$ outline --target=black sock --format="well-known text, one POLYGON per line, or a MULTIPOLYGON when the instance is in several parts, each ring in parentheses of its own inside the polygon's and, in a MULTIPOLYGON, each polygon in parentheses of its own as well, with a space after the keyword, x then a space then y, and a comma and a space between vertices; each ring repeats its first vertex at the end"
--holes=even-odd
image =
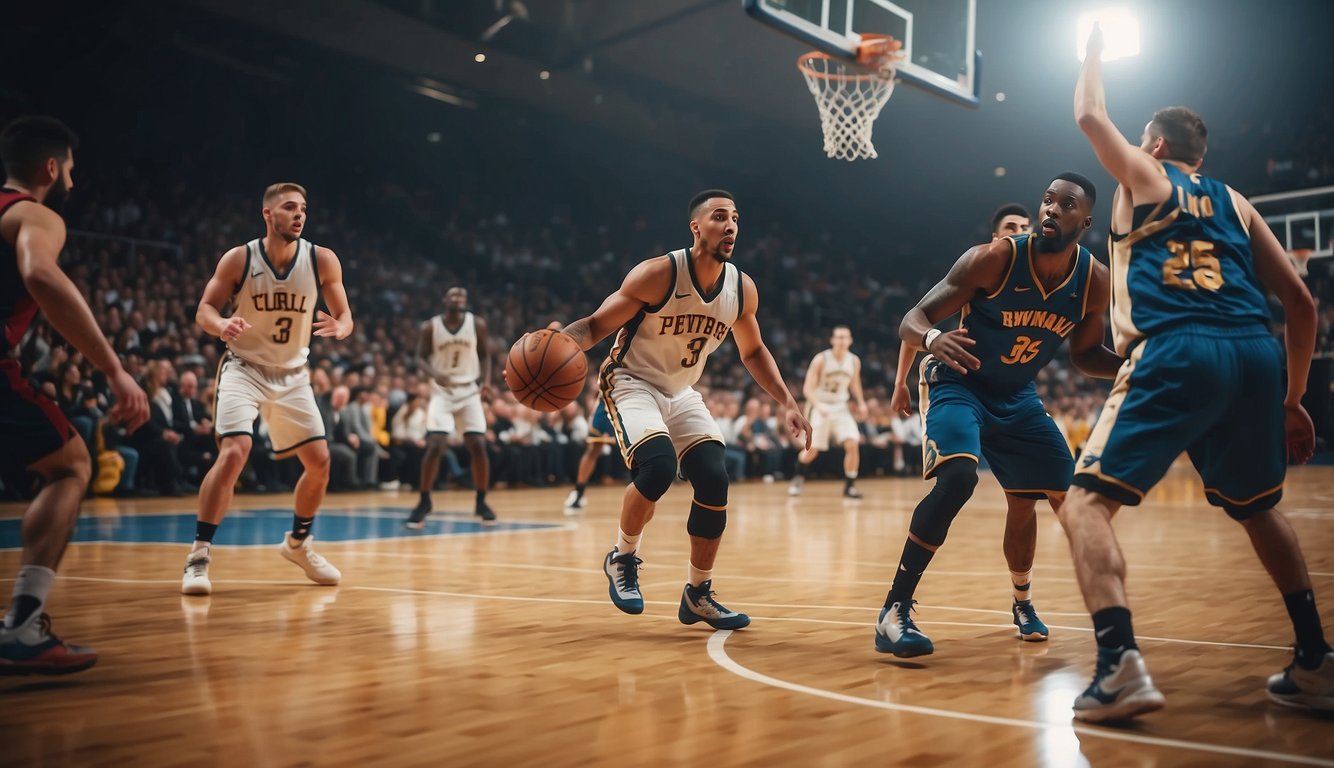
POLYGON ((1316 606, 1312 589, 1283 595, 1284 602, 1294 627, 1296 638, 1296 662, 1305 669, 1314 669, 1320 665, 1324 656, 1330 649, 1325 640, 1320 618, 1316 606))
POLYGON ((804 479, 806 476, 810 466, 799 461, 795 465, 795 477, 804 479))
POLYGON ((219 525, 197 520, 196 529, 195 541, 200 541, 211 544, 219 525))
POLYGON ((896 603, 901 603, 911 601, 916 588, 934 553, 909 538, 905 545, 898 568, 885 602, 885 607, 889 607, 896 603))
POLYGON ((305 540, 310 534, 310 530, 313 524, 315 518, 313 516, 309 518, 303 518, 294 514, 293 521, 292 538, 297 541, 305 540))
POLYGON ((1109 652, 1117 657, 1126 650, 1138 649, 1134 637, 1130 610, 1125 607, 1117 606, 1100 610, 1092 615, 1095 632, 1095 638, 1100 652, 1109 652))
POLYGON ((485 504, 486 490, 482 489, 478 489, 476 492, 476 499, 475 504, 476 508, 481 509, 485 504))
POLYGON ((583 497, 586 487, 586 483, 577 483, 575 487, 576 495, 576 500, 580 499, 583 497))
POLYGON ((845 474, 845 490, 851 489, 855 482, 855 477, 847 476, 845 474))
MULTIPOLYGON (((42 603, 35 596, 24 594, 14 597, 10 612, 13 617, 13 627, 17 628, 23 624, 41 607, 42 603)), ((0 617, 0 626, 3 626, 3 617, 0 617)))
POLYGON ((424 504, 431 504, 431 494, 429 490, 420 492, 420 502, 424 504))

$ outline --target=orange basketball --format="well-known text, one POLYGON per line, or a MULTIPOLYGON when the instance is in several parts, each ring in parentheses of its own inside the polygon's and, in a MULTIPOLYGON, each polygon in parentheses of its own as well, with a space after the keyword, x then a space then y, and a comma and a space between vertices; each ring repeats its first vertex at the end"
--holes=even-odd
POLYGON ((527 334, 514 344, 508 354, 503 376, 509 388, 523 405, 544 412, 554 412, 574 401, 582 391, 587 373, 587 360, 583 351, 571 337, 561 332, 544 329, 527 334))

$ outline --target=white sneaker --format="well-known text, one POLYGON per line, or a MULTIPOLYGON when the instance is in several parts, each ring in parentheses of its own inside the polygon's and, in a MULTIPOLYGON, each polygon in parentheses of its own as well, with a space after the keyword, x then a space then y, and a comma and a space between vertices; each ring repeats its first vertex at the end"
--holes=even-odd
POLYGON ((1284 672, 1273 675, 1268 679, 1267 689, 1270 699, 1285 706, 1309 709, 1321 712, 1334 713, 1334 650, 1325 654, 1319 667, 1313 670, 1306 670, 1294 663, 1287 667, 1284 672))
POLYGON ((1163 709, 1166 700, 1154 685, 1139 650, 1124 650, 1116 660, 1100 648, 1096 671, 1092 683, 1076 700, 1073 708, 1075 720, 1088 722, 1123 721, 1139 715, 1163 709))
POLYGON ((564 504, 564 509, 568 515, 576 510, 586 508, 586 496, 581 496, 577 490, 572 490, 567 497, 564 504))
POLYGON ((789 486, 788 491, 789 496, 795 497, 800 495, 803 483, 802 482, 802 478, 799 476, 794 478, 789 486))
POLYGON ((206 596, 211 594, 211 583, 208 576, 208 568, 211 560, 209 547, 202 547, 191 552, 188 557, 184 572, 181 591, 183 595, 201 595, 206 596))
POLYGON ((283 558, 301 567, 310 580, 320 585, 331 586, 339 584, 341 579, 341 572, 323 557, 314 551, 312 545, 313 537, 309 536, 300 542, 293 539, 291 533, 287 532, 283 543, 279 548, 283 558))

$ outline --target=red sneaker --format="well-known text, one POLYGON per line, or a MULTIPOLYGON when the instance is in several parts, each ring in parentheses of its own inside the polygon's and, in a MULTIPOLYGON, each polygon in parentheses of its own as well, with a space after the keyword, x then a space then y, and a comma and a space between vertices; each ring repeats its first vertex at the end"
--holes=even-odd
POLYGON ((0 675, 22 675, 39 674, 54 675, 74 673, 92 667, 98 659, 96 652, 90 648, 66 643, 50 632, 50 618, 45 613, 31 618, 21 626, 13 629, 0 629, 0 675))

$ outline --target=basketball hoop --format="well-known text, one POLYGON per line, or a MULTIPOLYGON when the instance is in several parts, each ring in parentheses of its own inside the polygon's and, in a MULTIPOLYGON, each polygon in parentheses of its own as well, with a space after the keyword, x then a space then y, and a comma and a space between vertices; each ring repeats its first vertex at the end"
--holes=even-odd
POLYGON ((1313 253, 1311 249, 1295 249, 1289 252, 1289 256, 1292 261, 1296 271, 1299 275, 1304 278, 1308 276, 1308 262, 1313 253))
POLYGON ((826 154, 831 158, 851 161, 877 158, 877 153, 871 141, 874 122, 892 94, 894 87, 897 61, 901 59, 901 43, 889 35, 863 34, 857 56, 857 68, 852 68, 840 60, 822 52, 809 52, 798 58, 797 67, 805 79, 819 110, 826 154))

